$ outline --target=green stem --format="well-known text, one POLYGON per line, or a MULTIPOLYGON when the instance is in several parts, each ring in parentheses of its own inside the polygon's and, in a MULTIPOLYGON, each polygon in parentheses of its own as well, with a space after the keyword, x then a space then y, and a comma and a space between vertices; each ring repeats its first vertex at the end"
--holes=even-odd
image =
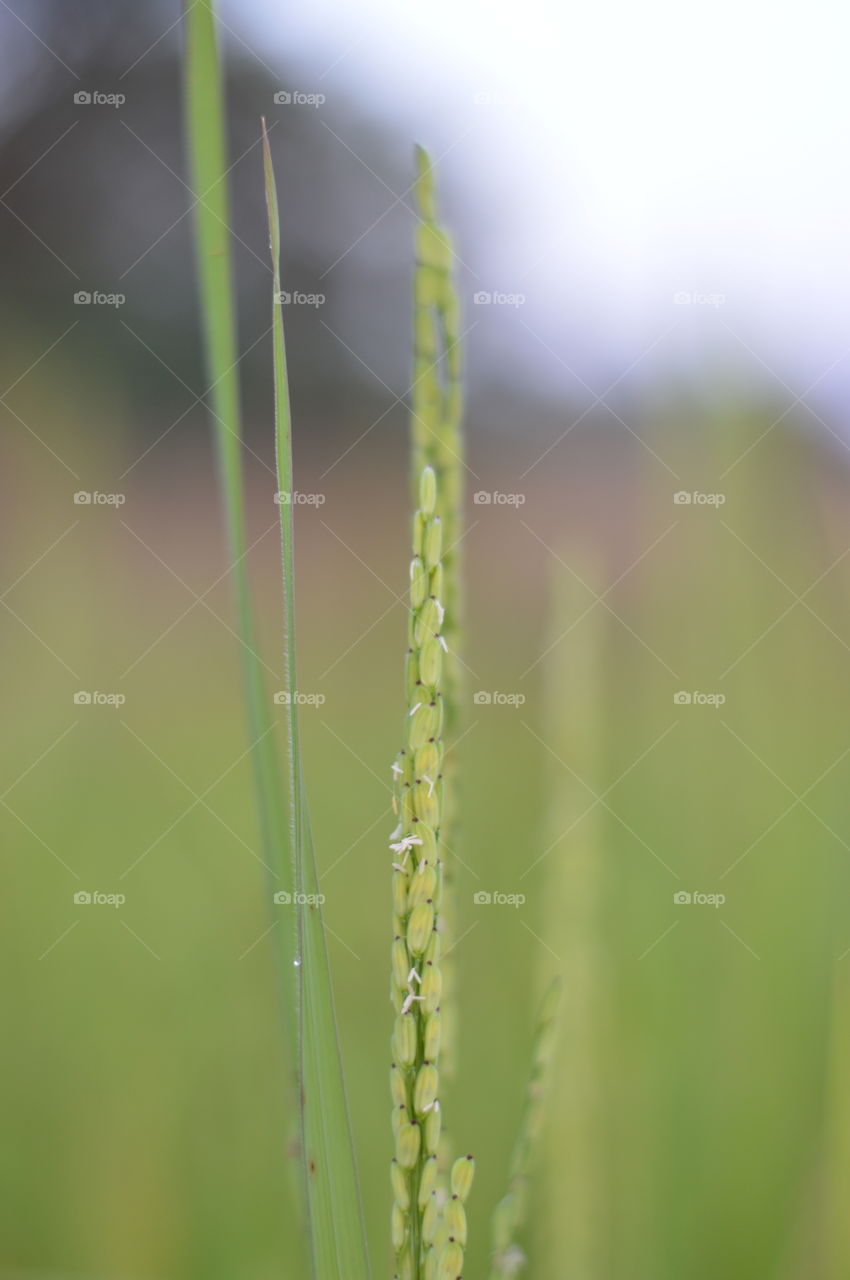
POLYGON ((295 864, 297 947, 295 962, 302 1161, 313 1274, 317 1280, 369 1280, 369 1267, 356 1167, 335 1016, 331 977, 322 915, 320 887, 306 800, 300 749, 296 696, 294 554, 293 503, 282 499, 293 491, 289 387, 280 296, 280 236, 277 194, 268 139, 263 122, 263 155, 273 277, 273 346, 276 456, 278 483, 284 603, 284 656, 288 701, 285 714, 289 752, 289 794, 295 864))
MULTIPOLYGON (((223 88, 212 0, 185 0, 185 110, 191 185, 199 199, 193 215, 203 338, 220 491, 225 520, 227 556, 231 566, 255 805, 266 878, 267 909, 271 918, 275 891, 294 892, 295 884, 271 711, 260 662, 248 574, 238 364, 230 241, 223 88)), ((293 1096, 296 1088, 296 1029, 293 966, 295 943, 294 929, 277 929, 276 967, 293 1096)), ((297 1166, 291 1161, 286 1172, 292 1174, 297 1166)))
MULTIPOLYGON (((213 0, 185 0, 185 84, 188 143, 192 188, 200 198, 193 215, 206 365, 210 382, 211 409, 226 530, 227 553, 232 567, 242 675, 247 713, 256 804, 264 861, 276 888, 292 892, 293 881, 286 822, 279 783, 279 767, 272 729, 273 725, 259 657, 248 575, 238 362, 230 242, 223 88, 218 54, 213 0)), ((294 953, 294 937, 281 930, 284 971, 289 981, 294 953)), ((284 1003, 290 1015, 290 1033, 295 1032, 291 1017, 292 1001, 288 990, 284 1003)))
POLYGON ((525 1104, 511 1161, 508 1192, 496 1206, 492 1223, 492 1258, 490 1280, 500 1280, 517 1275, 525 1264, 525 1258, 516 1240, 526 1216, 529 1180, 538 1141, 554 1049, 555 1023, 561 987, 560 980, 554 979, 545 993, 538 1018, 532 1055, 532 1063, 526 1091, 525 1104))
MULTIPOLYGON (((436 470, 438 496, 437 513, 443 525, 443 633, 448 647, 444 664, 445 738, 460 735, 463 721, 464 685, 460 652, 462 641, 462 602, 460 540, 462 536, 464 448, 459 301, 452 271, 454 258, 451 237, 437 219, 436 185, 431 159, 423 147, 415 147, 416 178, 414 196, 418 217, 413 307, 414 379, 411 398, 411 456, 413 489, 416 494, 422 467, 426 463, 436 470)), ((460 845, 460 809, 457 756, 452 752, 443 764, 443 827, 442 922, 444 949, 442 1014, 443 1024, 441 1077, 445 1082, 453 1079, 456 1062, 456 1011, 454 997, 454 961, 450 954, 455 932, 454 891, 454 861, 460 845)), ((451 1143, 444 1134, 440 1151, 441 1172, 445 1174, 451 1162, 451 1143)))

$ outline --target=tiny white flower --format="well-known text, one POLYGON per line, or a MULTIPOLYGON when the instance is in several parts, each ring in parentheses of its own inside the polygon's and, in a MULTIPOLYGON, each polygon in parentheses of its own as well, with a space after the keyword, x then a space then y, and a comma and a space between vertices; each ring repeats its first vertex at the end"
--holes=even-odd
POLYGON ((389 844, 390 849, 397 854, 407 854, 413 846, 422 844, 422 839, 414 835, 407 835, 397 842, 389 844))

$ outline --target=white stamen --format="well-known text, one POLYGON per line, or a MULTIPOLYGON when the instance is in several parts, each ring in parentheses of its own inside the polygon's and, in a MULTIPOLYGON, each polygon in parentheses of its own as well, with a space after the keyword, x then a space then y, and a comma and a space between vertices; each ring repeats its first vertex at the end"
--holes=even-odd
POLYGON ((405 999, 402 1006, 401 1013, 404 1014, 408 1012, 411 1006, 414 1001, 420 1001, 424 1000, 424 997, 415 995, 411 991, 405 999))
POLYGON ((442 647, 445 652, 448 653, 448 647, 444 636, 440 635, 439 640, 442 647))
POLYGON ((417 710, 421 707, 422 703, 417 703, 410 711, 408 715, 413 716, 417 710))
POLYGON ((391 767, 391 771, 395 776, 399 776, 403 774, 403 770, 400 765, 396 762, 394 762, 391 767))
POLYGON ((421 775, 425 781, 429 784, 429 797, 433 796, 434 790, 434 783, 428 775, 421 775))
POLYGON ((413 978, 421 985, 421 978, 415 968, 416 967, 412 967, 408 975, 407 980, 408 986, 413 978))
POLYGON ((398 854, 407 854, 414 845, 420 845, 423 843, 420 837, 413 835, 408 835, 403 837, 400 841, 390 844, 389 847, 392 851, 398 854))

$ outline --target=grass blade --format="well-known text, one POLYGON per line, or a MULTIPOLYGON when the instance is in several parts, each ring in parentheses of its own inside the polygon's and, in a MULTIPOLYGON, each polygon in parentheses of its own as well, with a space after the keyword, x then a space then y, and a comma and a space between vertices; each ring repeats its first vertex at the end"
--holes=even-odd
MULTIPOLYGON (((285 625, 285 655, 290 797, 297 903, 297 950, 296 959, 302 1144, 313 1268, 317 1280, 367 1280, 369 1270, 355 1162, 336 1025, 330 973, 321 907, 316 900, 319 888, 301 765, 297 714, 294 616, 293 504, 280 501, 280 509, 285 625)), ((263 126, 264 173, 274 280, 273 333, 276 454, 280 495, 292 493, 291 419, 282 313, 277 299, 280 292, 280 238, 277 196, 265 122, 263 126)))
MULTIPOLYGON (((267 693, 259 660, 246 561, 248 548, 245 524, 239 380, 233 295, 222 80, 217 46, 213 0, 184 0, 185 32, 186 114, 192 185, 199 198, 194 219, 203 330, 219 476, 226 523, 228 557, 232 565, 243 684, 247 710, 256 803, 264 861, 275 889, 292 892, 295 888, 291 859, 287 855, 288 831, 279 784, 279 770, 267 693)), ((279 930, 285 973, 289 979, 294 953, 294 934, 279 930)))
MULTIPOLYGON (((193 189, 200 198, 193 212, 203 334, 219 479, 226 524, 227 554, 232 567, 244 697, 246 706, 256 812, 266 873, 268 910, 273 913, 273 891, 295 892, 295 878, 269 701, 261 668, 248 580, 239 380, 229 223, 223 85, 218 51, 213 0, 185 0, 184 12, 187 139, 193 189)), ((294 962, 296 943, 294 927, 275 928, 277 966, 293 1095, 295 1091, 296 1041, 294 962)), ((289 1161, 287 1172, 292 1175, 296 1165, 289 1161)))
POLYGON ((561 991, 560 978, 554 978, 545 993, 538 1017, 524 1109, 512 1157, 508 1192, 496 1206, 492 1223, 492 1259, 490 1280, 500 1280, 517 1275, 525 1266, 526 1258, 518 1243, 518 1236, 525 1223, 529 1193, 529 1183, 544 1116, 544 1109, 553 1062, 557 1012, 561 991))
POLYGON ((850 1105, 847 1088, 848 1070, 850 1063, 850 979, 845 968, 839 965, 836 970, 832 996, 832 1018, 828 1069, 823 1188, 821 1194, 822 1204, 824 1277, 828 1280, 836 1280, 847 1275, 850 1264, 850 1224, 847 1213, 848 1195, 850 1191, 850 1105))
POLYGON ((605 894, 605 848, 601 806, 589 807, 584 779, 600 794, 604 752, 603 727, 607 722, 603 675, 608 636, 600 610, 586 611, 587 589, 600 593, 604 588, 603 574, 595 559, 573 550, 569 560, 576 565, 577 579, 552 576, 551 650, 544 666, 544 737, 554 753, 546 762, 547 815, 544 833, 546 849, 558 840, 558 857, 551 860, 547 879, 543 937, 557 937, 564 983, 555 1053, 557 1065, 541 1142, 541 1169, 535 1201, 534 1241, 536 1266, 561 1268, 564 1274, 594 1280, 606 1273, 602 1255, 605 1238, 603 1202, 603 1103, 610 1052, 606 1053, 611 1003, 602 913, 605 894))

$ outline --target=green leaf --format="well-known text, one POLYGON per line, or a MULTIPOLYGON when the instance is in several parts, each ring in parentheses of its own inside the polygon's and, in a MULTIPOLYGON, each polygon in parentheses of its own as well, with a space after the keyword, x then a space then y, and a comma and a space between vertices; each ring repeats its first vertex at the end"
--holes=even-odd
MULTIPOLYGON (((204 341, 220 482, 227 529, 227 552, 232 567, 243 683, 248 720, 256 802, 264 860, 269 878, 269 902, 271 910, 272 888, 293 893, 294 879, 289 840, 270 706, 259 657, 247 569, 248 547, 245 524, 240 401, 232 277, 223 95, 212 0, 185 0, 185 36, 186 114, 192 187, 199 200, 195 208, 195 235, 204 341)), ((295 946, 294 931, 278 930, 289 986, 295 946)), ((290 1028, 294 1042, 294 1018, 290 1028)))
MULTIPOLYGON (((296 969, 302 1135, 310 1240, 316 1280, 368 1280, 369 1268, 355 1162, 334 1009, 331 979, 319 894, 319 884, 306 803, 300 752, 296 693, 293 503, 280 501, 285 630, 285 654, 291 819, 295 860, 297 939, 296 969)), ((281 292, 279 263, 280 237, 277 197, 267 133, 263 122, 264 166, 273 272, 273 333, 276 451, 279 494, 292 493, 291 416, 282 313, 278 298, 281 292)))
MULTIPOLYGON (((242 467, 242 434, 230 247, 229 206, 225 169, 223 93, 211 0, 186 0, 186 103, 192 187, 200 198, 195 210, 195 232, 207 371, 211 382, 210 397, 227 534, 228 555, 233 568, 239 646, 251 744, 251 756, 264 861, 275 890, 294 891, 292 860, 284 855, 289 844, 269 702, 257 647, 247 568, 247 543, 242 467)), ((284 959, 294 960, 294 940, 281 931, 284 959)))
MULTIPOLYGON (((247 568, 248 547, 245 522, 239 380, 229 223, 223 89, 212 0, 184 0, 186 125, 192 187, 198 199, 194 213, 195 237, 206 365, 210 388, 209 397, 227 535, 227 552, 234 584, 237 625, 258 826, 266 875, 268 911, 274 913, 273 892, 295 892, 294 866, 271 709, 258 654, 247 568)), ((284 928, 274 916, 276 953, 281 978, 284 1025, 291 1068, 293 1114, 296 1093, 295 930, 290 919, 284 928)), ((296 1167, 292 1161, 287 1169, 291 1174, 296 1167)))

